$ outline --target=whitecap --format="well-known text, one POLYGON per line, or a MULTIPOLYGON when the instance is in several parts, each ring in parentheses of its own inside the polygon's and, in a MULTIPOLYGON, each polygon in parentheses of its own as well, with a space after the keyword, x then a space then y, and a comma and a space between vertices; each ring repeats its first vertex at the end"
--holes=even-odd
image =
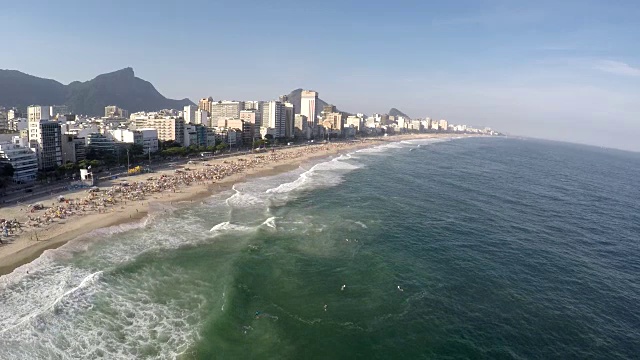
POLYGON ((275 221, 276 217, 271 217, 267 219, 260 225, 264 225, 273 229, 277 229, 275 221))
POLYGON ((212 227, 210 231, 213 232, 234 231, 249 231, 253 230, 253 228, 241 225, 235 224, 230 223, 229 221, 225 221, 225 222, 220 223, 212 227))

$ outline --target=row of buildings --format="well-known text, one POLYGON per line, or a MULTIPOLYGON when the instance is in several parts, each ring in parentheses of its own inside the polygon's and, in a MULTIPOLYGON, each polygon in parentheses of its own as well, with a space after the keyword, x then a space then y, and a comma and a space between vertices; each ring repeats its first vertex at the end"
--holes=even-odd
POLYGON ((0 133, 8 133, 10 137, 0 138, 0 162, 11 162, 15 170, 14 181, 26 182, 35 180, 38 171, 50 171, 65 163, 81 161, 89 155, 105 157, 120 153, 124 147, 134 144, 141 147, 144 154, 158 152, 160 141, 172 142, 180 146, 210 147, 223 142, 233 147, 249 147, 258 139, 306 139, 333 137, 352 137, 362 133, 369 135, 410 132, 441 131, 493 133, 490 129, 477 129, 464 125, 450 125, 447 120, 413 119, 385 114, 375 114, 368 116, 361 114, 349 114, 339 111, 334 105, 327 105, 317 114, 318 93, 311 90, 301 91, 299 110, 287 96, 280 96, 278 100, 264 101, 235 101, 225 100, 215 101, 210 97, 201 99, 197 105, 189 105, 181 109, 168 109, 152 112, 140 112, 130 113, 116 105, 106 106, 103 117, 89 117, 70 114, 65 105, 40 106, 30 105, 24 115, 16 109, 0 109, 0 133))
POLYGON ((113 125, 115 120, 127 114, 125 110, 110 105, 105 108, 105 117, 99 118, 80 117, 69 113, 67 107, 63 105, 44 106, 34 105, 28 107, 25 114, 16 109, 0 109, 0 162, 8 162, 14 167, 13 181, 24 183, 34 181, 39 171, 51 171, 66 163, 74 163, 85 159, 89 151, 94 151, 100 154, 117 154, 118 145, 135 144, 140 145, 145 153, 158 151, 158 138, 156 129, 141 129, 135 130, 121 129, 113 125))

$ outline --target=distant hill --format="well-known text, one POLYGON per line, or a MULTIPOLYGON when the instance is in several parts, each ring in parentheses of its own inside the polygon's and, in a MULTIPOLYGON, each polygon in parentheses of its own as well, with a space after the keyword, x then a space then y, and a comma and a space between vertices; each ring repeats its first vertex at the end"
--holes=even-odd
POLYGON ((391 108, 389 111, 388 115, 397 117, 400 116, 405 117, 403 118, 411 119, 410 117, 401 111, 395 108, 391 108))
POLYGON ((37 77, 13 70, 0 70, 0 106, 15 106, 19 108, 25 108, 31 104, 46 105, 66 104, 73 113, 95 116, 104 115, 104 106, 115 105, 131 112, 158 110, 168 108, 180 109, 185 105, 193 105, 189 99, 178 100, 168 99, 159 93, 151 83, 136 77, 132 68, 126 68, 117 71, 100 75, 89 81, 83 82, 75 81, 66 86, 56 81, 37 77))
POLYGON ((54 105, 63 104, 66 99, 66 86, 54 80, 40 78, 14 70, 0 70, 0 106, 15 106, 19 108, 25 108, 31 104, 54 105))

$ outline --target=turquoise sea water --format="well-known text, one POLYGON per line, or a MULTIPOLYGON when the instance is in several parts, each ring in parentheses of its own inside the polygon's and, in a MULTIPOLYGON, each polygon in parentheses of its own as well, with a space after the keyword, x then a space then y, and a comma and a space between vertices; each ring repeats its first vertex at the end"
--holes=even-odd
POLYGON ((411 141, 391 144, 305 165, 293 172, 234 185, 234 189, 181 209, 157 206, 145 222, 100 230, 51 252, 0 280, 0 359, 134 358, 225 359, 483 358, 492 359, 635 359, 640 353, 640 155, 560 143, 489 138, 411 141))

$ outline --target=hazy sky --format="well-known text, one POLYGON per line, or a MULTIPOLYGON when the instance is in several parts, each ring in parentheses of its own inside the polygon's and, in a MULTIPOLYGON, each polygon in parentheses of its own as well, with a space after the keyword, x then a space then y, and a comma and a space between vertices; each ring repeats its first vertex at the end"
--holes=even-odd
POLYGON ((351 112, 386 112, 394 106, 414 117, 447 118, 450 122, 484 125, 515 134, 593 144, 640 151, 640 1, 567 0, 557 1, 426 1, 134 1, 3 1, 0 13, 0 40, 4 48, 0 68, 14 69, 67 83, 129 66, 133 67, 137 76, 152 82, 163 95, 174 98, 212 96, 216 99, 271 99, 299 87, 317 89, 321 98, 351 112))

